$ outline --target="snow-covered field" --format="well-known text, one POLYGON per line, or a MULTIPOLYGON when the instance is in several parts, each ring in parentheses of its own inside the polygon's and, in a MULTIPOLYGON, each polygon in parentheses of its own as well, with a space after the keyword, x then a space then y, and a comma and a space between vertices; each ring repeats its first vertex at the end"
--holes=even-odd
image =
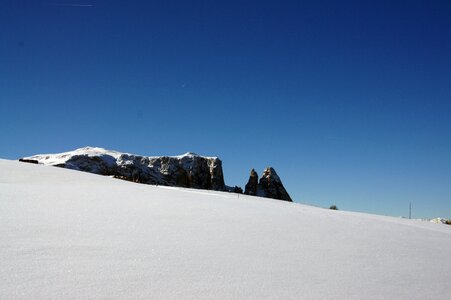
POLYGON ((217 299, 451 299, 451 226, 418 221, 324 209, 269 199, 220 192, 149 186, 81 172, 47 166, 0 160, 0 299, 72 298, 217 299))

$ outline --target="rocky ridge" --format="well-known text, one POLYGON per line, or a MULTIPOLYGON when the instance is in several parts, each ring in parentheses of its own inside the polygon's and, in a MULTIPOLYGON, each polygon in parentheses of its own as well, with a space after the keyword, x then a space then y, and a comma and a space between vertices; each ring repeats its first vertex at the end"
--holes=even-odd
POLYGON ((203 157, 193 153, 188 153, 178 156, 168 156, 150 157, 112 151, 106 150, 102 148, 85 147, 76 150, 59 154, 55 154, 37 155, 20 159, 20 161, 49 165, 88 172, 103 175, 113 176, 117 178, 140 183, 171 186, 214 190, 223 191, 226 189, 222 171, 222 164, 221 160, 215 157, 203 157))
MULTIPOLYGON (((178 156, 144 156, 118 152, 95 147, 85 147, 76 150, 57 154, 44 154, 21 158, 21 162, 36 163, 83 171, 117 178, 140 183, 201 189, 243 193, 242 189, 236 186, 232 188, 225 185, 222 167, 222 161, 216 157, 204 157, 191 152, 178 156)), ((282 184, 277 174, 273 168, 266 168, 259 183, 257 173, 252 169, 250 178, 245 190, 245 194, 277 199, 281 200, 292 201, 282 184)))

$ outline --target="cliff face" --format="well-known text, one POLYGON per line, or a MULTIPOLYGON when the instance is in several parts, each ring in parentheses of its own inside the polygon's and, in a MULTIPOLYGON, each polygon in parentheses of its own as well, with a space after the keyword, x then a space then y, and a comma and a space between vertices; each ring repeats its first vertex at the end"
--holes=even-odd
POLYGON ((253 195, 281 200, 288 201, 292 202, 292 200, 282 183, 280 178, 272 167, 267 167, 263 172, 263 173, 257 185, 257 176, 256 172, 252 168, 250 177, 245 189, 245 194, 253 195))
POLYGON ((107 175, 135 182, 192 188, 217 190, 221 191, 225 190, 225 185, 223 175, 221 160, 215 157, 206 157, 200 156, 194 153, 187 153, 183 155, 170 157, 169 156, 149 157, 110 151, 100 148, 86 147, 73 151, 59 154, 37 155, 21 159, 21 161, 30 162, 36 162, 41 164, 52 165, 65 168, 89 172, 102 175, 107 175))

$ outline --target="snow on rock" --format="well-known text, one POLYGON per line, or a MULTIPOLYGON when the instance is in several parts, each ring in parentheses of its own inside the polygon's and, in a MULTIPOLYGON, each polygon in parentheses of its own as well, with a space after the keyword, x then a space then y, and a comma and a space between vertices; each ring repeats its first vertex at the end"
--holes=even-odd
POLYGON ((439 226, 428 222, 317 208, 288 202, 221 192, 136 184, 72 170, 0 160, 0 299, 451 299, 451 287, 448 276, 450 270, 451 226, 439 226))
POLYGON ((451 223, 450 220, 442 218, 438 218, 440 217, 432 219, 431 218, 430 222, 438 224, 447 224, 451 223))
POLYGON ((225 185, 223 175, 221 160, 216 157, 203 157, 191 152, 178 156, 172 156, 150 157, 118 152, 96 147, 85 147, 76 150, 58 154, 44 154, 21 158, 20 161, 29 162, 36 162, 40 164, 50 165, 93 173, 103 175, 114 176, 118 178, 141 183, 217 190, 225 190, 225 185))

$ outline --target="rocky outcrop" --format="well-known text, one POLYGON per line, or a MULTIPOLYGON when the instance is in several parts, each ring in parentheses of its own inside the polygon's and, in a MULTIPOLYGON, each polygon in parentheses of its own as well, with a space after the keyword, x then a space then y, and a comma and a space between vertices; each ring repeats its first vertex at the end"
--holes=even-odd
POLYGON ((292 202, 292 200, 288 193, 284 187, 279 177, 276 172, 272 167, 267 167, 264 171, 259 183, 259 188, 265 193, 265 197, 282 200, 288 201, 292 202))
POLYGON ((438 218, 431 219, 430 222, 438 224, 442 224, 451 225, 451 219, 446 219, 438 217, 438 218))
MULTIPOLYGON (((216 157, 204 157, 191 152, 178 156, 160 156, 150 157, 118 152, 92 147, 85 147, 73 151, 57 154, 37 155, 18 159, 23 162, 36 163, 89 172, 102 175, 106 175, 121 179, 140 183, 191 188, 244 193, 240 186, 230 187, 225 185, 221 160, 216 157)), ((245 187, 245 194, 288 201, 292 201, 275 170, 269 166, 264 171, 260 179, 254 169, 251 170, 249 180, 245 187)))
POLYGON ((28 159, 24 159, 22 158, 18 160, 21 162, 25 162, 29 163, 38 164, 38 161, 36 160, 28 159))
POLYGON ((238 186, 235 186, 232 188, 227 189, 227 191, 234 193, 241 194, 243 194, 243 192, 242 188, 238 186))
POLYGON ((263 172, 263 173, 257 185, 257 173, 252 168, 249 180, 245 188, 245 194, 258 196, 293 202, 291 198, 281 182, 280 178, 272 167, 267 167, 263 172))
POLYGON ((252 169, 250 173, 250 176, 248 182, 245 186, 245 194, 257 196, 258 182, 258 176, 254 169, 252 169))
POLYGON ((141 183, 183 187, 223 191, 225 188, 221 160, 215 157, 206 157, 200 156, 194 153, 188 153, 178 156, 173 156, 149 157, 110 151, 100 148, 86 147, 73 151, 59 154, 37 155, 19 160, 27 162, 29 161, 71 169, 79 170, 102 175, 107 175, 122 179, 141 183))

